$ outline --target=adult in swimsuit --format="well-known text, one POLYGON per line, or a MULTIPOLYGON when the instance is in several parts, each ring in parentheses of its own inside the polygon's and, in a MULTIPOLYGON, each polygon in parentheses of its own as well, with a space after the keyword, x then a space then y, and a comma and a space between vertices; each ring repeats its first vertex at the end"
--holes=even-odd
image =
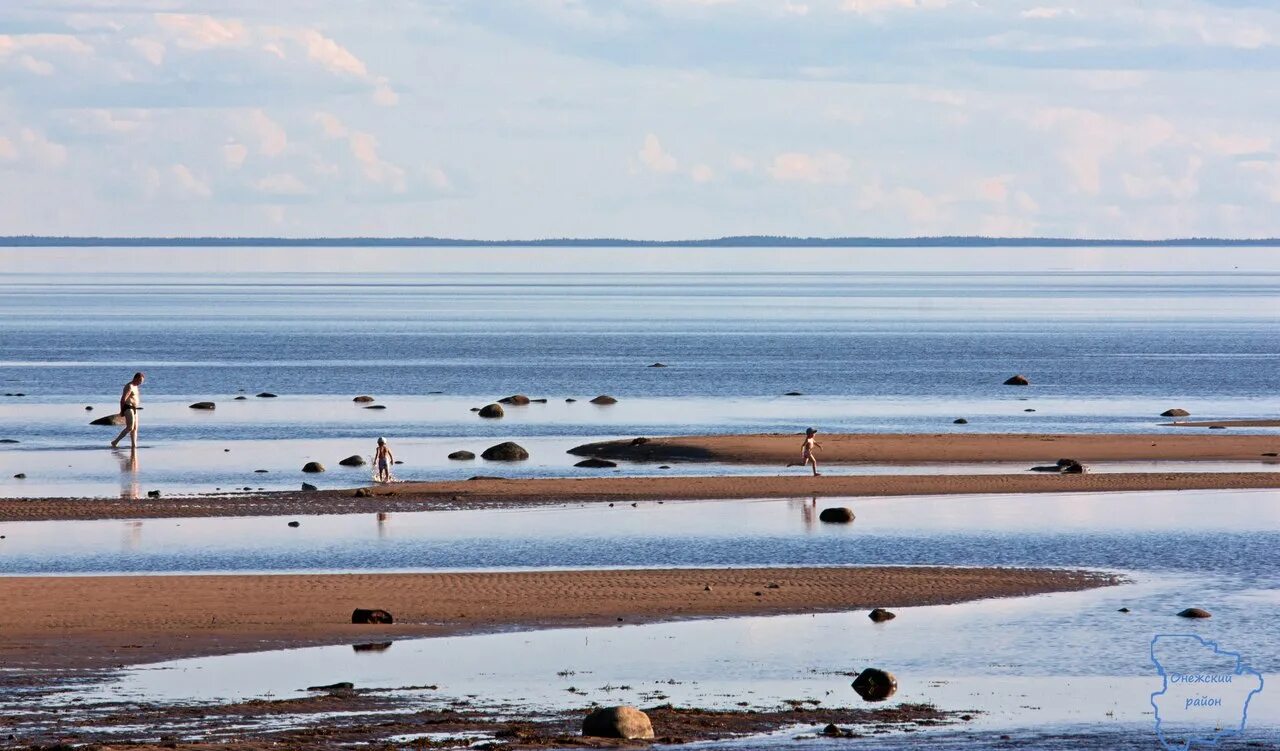
POLYGON ((131 449, 136 451, 138 426, 137 419, 137 411, 140 406, 140 388, 146 378, 142 372, 137 372, 129 383, 125 385, 120 398, 120 414, 125 418, 125 427, 115 439, 110 444, 112 448, 116 448, 119 442, 127 435, 130 437, 131 449))

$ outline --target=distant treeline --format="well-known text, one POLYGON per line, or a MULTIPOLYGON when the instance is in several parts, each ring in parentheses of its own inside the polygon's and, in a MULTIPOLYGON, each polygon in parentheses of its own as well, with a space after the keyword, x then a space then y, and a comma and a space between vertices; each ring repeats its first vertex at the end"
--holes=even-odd
POLYGON ((1033 237, 1015 238, 971 236, 943 236, 888 238, 874 237, 808 237, 749 235, 705 239, 660 241, 608 238, 555 238, 528 240, 476 240, 430 237, 327 237, 305 238, 266 237, 84 237, 16 236, 0 237, 0 246, 7 247, 562 247, 716 247, 737 248, 760 247, 864 247, 868 248, 923 247, 1273 247, 1280 246, 1280 238, 1231 239, 1219 238, 1181 238, 1157 240, 1056 238, 1033 237))

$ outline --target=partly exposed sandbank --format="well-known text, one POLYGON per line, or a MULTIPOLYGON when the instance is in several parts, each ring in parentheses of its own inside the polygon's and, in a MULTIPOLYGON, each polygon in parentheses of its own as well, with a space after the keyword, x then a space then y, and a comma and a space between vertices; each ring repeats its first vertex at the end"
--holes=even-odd
POLYGON ((400 638, 504 629, 648 622, 686 618, 842 611, 866 608, 945 604, 978 599, 1086 589, 1116 583, 1110 576, 1078 571, 987 568, 867 567, 843 568, 612 570, 491 573, 286 575, 211 575, 0 578, 0 656, 7 667, 90 668, 194 656, 332 643, 380 642, 400 638), (385 608, 398 619, 395 625, 351 625, 350 618, 354 608, 385 608))

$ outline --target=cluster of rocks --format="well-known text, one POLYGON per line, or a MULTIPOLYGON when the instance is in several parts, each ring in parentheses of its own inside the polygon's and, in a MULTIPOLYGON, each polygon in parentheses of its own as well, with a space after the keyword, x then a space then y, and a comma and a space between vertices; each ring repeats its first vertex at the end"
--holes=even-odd
MULTIPOLYGON (((540 403, 545 404, 549 400, 545 398, 531 398, 523 394, 516 394, 496 400, 496 402, 487 404, 481 407, 472 407, 471 411, 477 414, 480 418, 489 419, 498 419, 505 416, 505 411, 503 405, 512 406, 526 406, 530 404, 540 403)), ((598 405, 609 405, 617 403, 617 398, 607 395, 599 395, 589 401, 598 405)), ((574 398, 566 398, 565 403, 573 403, 578 400, 574 398)), ((656 362, 652 367, 667 367, 656 362)))

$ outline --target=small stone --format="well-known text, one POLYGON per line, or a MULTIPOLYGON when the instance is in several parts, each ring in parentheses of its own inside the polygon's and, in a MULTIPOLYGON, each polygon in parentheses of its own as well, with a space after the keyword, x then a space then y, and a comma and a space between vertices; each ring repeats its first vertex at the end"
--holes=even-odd
POLYGON ((582 736, 592 737, 630 739, 651 739, 655 737, 650 719, 644 712, 634 707, 625 705, 597 709, 589 714, 582 722, 582 736))
POLYGON ((365 405, 364 409, 369 410, 383 410, 387 409, 386 405, 376 404, 365 405))
POLYGON ((368 609, 358 608, 352 611, 351 624, 390 624, 394 623, 394 619, 391 614, 387 611, 379 609, 368 609))
POLYGON ((354 689, 354 684, 350 682, 340 682, 321 686, 312 686, 305 689, 308 691, 326 691, 330 692, 341 691, 350 691, 354 689))
POLYGON ((590 400, 591 403, 599 405, 611 405, 617 403, 617 399, 608 395, 600 395, 590 400))
POLYGON ((94 407, 92 406, 88 406, 88 405, 84 407, 85 411, 93 411, 94 409, 94 407))
POLYGON ((300 527, 300 522, 296 521, 291 521, 286 525, 292 528, 296 528, 300 527))
POLYGON ((648 366, 650 368, 664 368, 669 367, 661 362, 656 362, 648 366))
POLYGON ((1025 411, 1023 412, 1033 413, 1037 411, 1036 409, 1032 408, 1027 408, 1023 410, 1025 411))
POLYGON ((896 614, 883 608, 875 608, 870 612, 868 616, 873 622, 880 623, 896 618, 896 614))
POLYGON ((268 392, 262 392, 255 395, 259 398, 277 398, 276 394, 268 392))
POLYGON ((465 450, 461 450, 449 453, 447 459, 458 461, 466 461, 473 460, 477 457, 473 452, 465 450))
POLYGON ((254 470, 254 473, 269 473, 269 470, 263 469, 258 469, 254 470))
POLYGON ((1011 377, 1006 380, 1003 385, 1012 386, 1029 386, 1030 382, 1028 378, 1019 374, 1011 377))
POLYGON ((367 403, 375 401, 374 397, 367 395, 361 395, 353 398, 353 402, 358 403, 367 403))
POLYGON ((1219 425, 1212 425, 1207 429, 1214 430, 1225 430, 1227 426, 1219 425))
POLYGON ((874 702, 882 701, 892 696, 897 690, 896 676, 886 671, 874 668, 867 668, 862 671, 851 684, 856 693, 865 701, 874 702))
POLYGON ((966 425, 969 421, 964 418, 959 418, 955 420, 954 419, 953 424, 962 425, 966 425))
POLYGON ((478 416, 482 418, 491 419, 502 418, 504 415, 503 407, 497 403, 492 403, 478 409, 478 416))
POLYGON ((827 523, 850 523, 854 521, 855 516, 852 510, 846 507, 831 507, 822 510, 819 516, 820 521, 827 523))
POLYGON ((150 498, 160 498, 162 493, 158 490, 152 490, 147 492, 147 496, 150 498))
POLYGON ((249 398, 243 395, 239 395, 233 398, 233 400, 238 401, 246 400, 249 398))
POLYGON ((13 476, 14 479, 26 479, 26 476, 27 477, 25 473, 18 473, 14 475, 13 476))
POLYGON ((1178 616, 1186 618, 1200 619, 1211 618, 1211 614, 1207 611, 1200 608, 1193 607, 1185 609, 1177 614, 1178 616))
POLYGON ((367 498, 372 496, 372 493, 368 489, 364 488, 359 488, 354 492, 354 497, 359 498, 367 498))
POLYGON ((565 401, 567 403, 574 403, 578 400, 574 398, 566 398, 565 401))
POLYGON ((705 587, 704 585, 704 591, 707 592, 712 592, 714 588, 710 585, 706 585, 705 587))
POLYGON ((315 492, 319 490, 318 486, 308 483, 302 483, 301 488, 302 492, 315 492))
POLYGON ((1120 607, 1117 612, 1123 613, 1127 613, 1131 612, 1129 608, 1125 607, 1120 607))
POLYGON ((784 396, 794 397, 797 396, 801 396, 804 394, 801 392, 795 391, 785 392, 784 396))

